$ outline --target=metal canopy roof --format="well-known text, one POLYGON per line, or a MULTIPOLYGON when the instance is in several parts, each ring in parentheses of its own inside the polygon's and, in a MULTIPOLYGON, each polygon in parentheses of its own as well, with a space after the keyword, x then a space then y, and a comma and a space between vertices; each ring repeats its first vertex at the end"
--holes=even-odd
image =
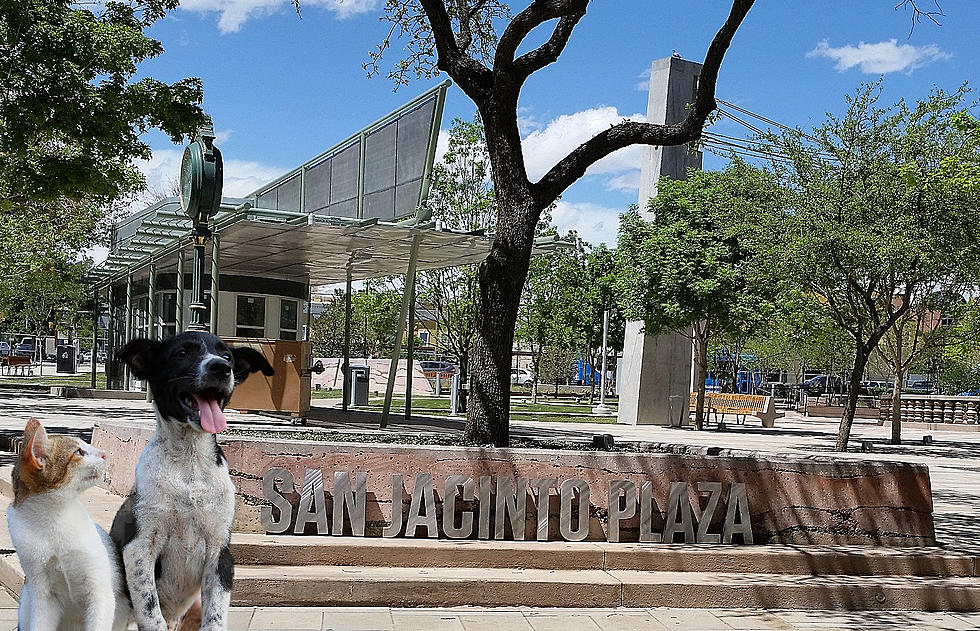
POLYGON ((361 222, 346 220, 328 222, 315 217, 313 223, 293 225, 255 219, 253 215, 231 225, 220 233, 221 273, 309 279, 313 286, 345 282, 348 263, 353 281, 405 273, 408 267, 411 248, 416 235, 420 239, 417 267, 422 270, 480 262, 488 254, 490 241, 484 236, 433 229, 435 224, 407 226, 370 220, 361 222))
MULTIPOLYGON (((413 219, 400 222, 317 216, 304 213, 253 208, 247 203, 235 205, 229 200, 217 217, 214 228, 219 240, 221 273, 309 280, 314 286, 344 282, 350 264, 352 280, 359 280, 403 274, 407 271, 413 241, 419 237, 417 269, 424 270, 481 262, 488 254, 492 237, 479 232, 471 233, 437 229, 434 222, 421 223, 413 219)), ((168 199, 155 205, 144 215, 127 243, 91 272, 93 284, 100 288, 153 264, 162 267, 176 265, 178 250, 191 248, 190 220, 181 216, 175 199, 168 199)), ((536 240, 535 251, 540 253, 565 245, 551 236, 536 240)))

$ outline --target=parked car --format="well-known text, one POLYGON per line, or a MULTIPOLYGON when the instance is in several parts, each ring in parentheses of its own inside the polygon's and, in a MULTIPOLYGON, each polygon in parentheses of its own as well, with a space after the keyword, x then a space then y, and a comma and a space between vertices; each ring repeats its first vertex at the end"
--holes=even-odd
POLYGON ((425 361, 420 361, 419 363, 421 370, 425 373, 431 373, 434 379, 435 373, 439 373, 443 375, 448 374, 455 374, 455 367, 452 363, 444 361, 434 361, 429 360, 425 361))
POLYGON ((847 384, 841 377, 826 375, 818 375, 802 383, 801 386, 809 395, 818 396, 830 393, 838 394, 846 392, 847 388, 847 384))
POLYGON ((13 350, 13 355, 21 356, 36 357, 38 347, 36 338, 25 337, 13 350))
POLYGON ((904 389, 903 387, 903 392, 914 394, 932 394, 935 390, 935 385, 930 381, 920 380, 908 383, 904 389))
POLYGON ((0 341, 0 356, 8 356, 11 352, 11 348, 9 343, 5 341, 0 341))
POLYGON ((529 370, 514 368, 511 372, 511 384, 527 387, 531 386, 533 383, 535 378, 534 373, 529 370))
POLYGON ((875 396, 883 394, 889 389, 890 385, 886 381, 872 380, 860 382, 860 394, 865 395, 875 395, 875 396))

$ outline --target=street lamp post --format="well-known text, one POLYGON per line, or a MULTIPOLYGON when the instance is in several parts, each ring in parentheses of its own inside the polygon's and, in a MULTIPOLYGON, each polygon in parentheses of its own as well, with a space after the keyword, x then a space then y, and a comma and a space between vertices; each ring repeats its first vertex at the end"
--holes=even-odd
POLYGON ((592 413, 598 415, 611 415, 612 409, 605 405, 605 401, 607 386, 607 364, 608 348, 607 344, 608 340, 609 310, 604 310, 603 319, 602 354, 600 382, 600 401, 599 405, 594 407, 592 413))
POLYGON ((207 308, 204 283, 206 259, 206 248, 213 238, 210 222, 220 207, 223 184, 223 163, 220 150, 214 145, 215 136, 212 127, 201 129, 196 137, 184 151, 181 165, 180 198, 182 210, 194 221, 193 240, 192 299, 190 306, 190 317, 189 330, 207 331, 210 323, 204 318, 207 308))

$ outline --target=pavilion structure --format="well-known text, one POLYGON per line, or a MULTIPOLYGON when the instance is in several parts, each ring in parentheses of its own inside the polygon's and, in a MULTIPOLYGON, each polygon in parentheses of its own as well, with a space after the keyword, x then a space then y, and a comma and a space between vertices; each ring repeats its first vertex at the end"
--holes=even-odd
MULTIPOLYGON (((203 279, 209 290, 207 300, 209 330, 224 337, 274 341, 309 339, 310 297, 314 286, 347 283, 344 366, 349 366, 351 282, 405 274, 405 286, 386 391, 383 424, 390 410, 396 370, 407 321, 414 320, 416 271, 478 263, 487 256, 493 235, 484 230, 466 232, 444 229, 425 208, 448 81, 443 83, 276 180, 243 198, 224 198, 214 219, 203 279)), ((177 199, 168 197, 115 224, 111 252, 107 260, 90 273, 97 314, 109 313, 107 318, 97 317, 95 339, 101 321, 107 322, 106 387, 127 390, 143 388, 113 357, 116 350, 135 337, 162 338, 188 328, 193 226, 177 199)), ((344 410, 350 397, 350 370, 344 370, 344 410)), ((557 242, 549 237, 536 244, 539 252, 556 246, 557 242)), ((406 392, 406 417, 411 414, 411 383, 406 392)), ((412 339, 408 338, 409 381, 412 373, 412 339)), ((92 388, 96 387, 95 352, 92 356, 92 388)))

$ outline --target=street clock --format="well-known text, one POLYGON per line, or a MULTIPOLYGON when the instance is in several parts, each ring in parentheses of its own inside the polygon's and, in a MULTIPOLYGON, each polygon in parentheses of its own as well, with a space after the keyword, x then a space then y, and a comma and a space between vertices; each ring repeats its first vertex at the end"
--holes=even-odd
POLYGON ((180 201, 183 211, 198 225, 206 224, 217 213, 220 206, 223 186, 223 164, 220 150, 214 144, 215 136, 212 128, 204 128, 185 149, 182 159, 180 177, 180 201))

